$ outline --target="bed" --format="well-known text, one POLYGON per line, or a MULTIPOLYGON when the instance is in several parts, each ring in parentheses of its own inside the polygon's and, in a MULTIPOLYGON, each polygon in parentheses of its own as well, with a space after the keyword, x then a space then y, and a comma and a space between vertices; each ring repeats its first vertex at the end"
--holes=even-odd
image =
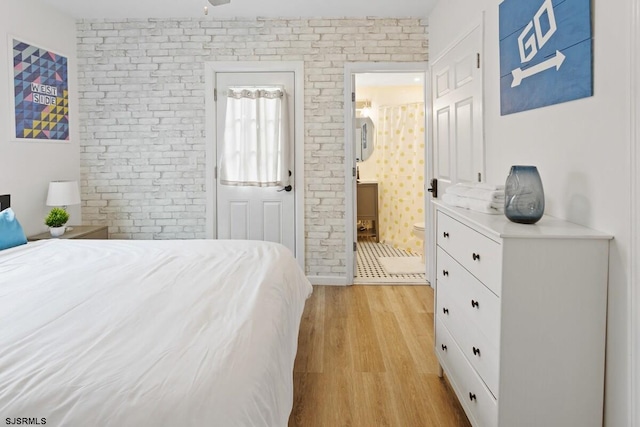
POLYGON ((45 419, 47 425, 58 426, 162 426, 286 426, 293 401, 292 373, 300 321, 305 301, 313 290, 289 251, 283 246, 267 242, 203 240, 177 241, 59 240, 53 239, 20 245, 0 252, 0 419, 45 419))

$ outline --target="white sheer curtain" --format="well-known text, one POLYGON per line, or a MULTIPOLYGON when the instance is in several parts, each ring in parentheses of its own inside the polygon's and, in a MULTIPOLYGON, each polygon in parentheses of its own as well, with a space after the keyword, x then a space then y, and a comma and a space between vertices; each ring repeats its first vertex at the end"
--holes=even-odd
POLYGON ((270 186, 289 186, 289 165, 290 157, 286 97, 284 90, 280 88, 229 88, 228 93, 223 148, 220 160, 220 183, 224 185, 269 187, 270 186))

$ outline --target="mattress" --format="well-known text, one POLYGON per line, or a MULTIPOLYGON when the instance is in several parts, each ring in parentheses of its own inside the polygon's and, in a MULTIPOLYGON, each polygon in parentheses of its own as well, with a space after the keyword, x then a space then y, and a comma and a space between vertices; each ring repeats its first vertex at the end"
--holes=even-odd
POLYGON ((278 244, 265 242, 204 240, 175 241, 53 240, 35 242, 0 252, 0 420, 13 423, 20 418, 44 421, 51 426, 286 426, 293 402, 292 370, 297 348, 298 331, 305 300, 313 290, 288 249, 278 244))

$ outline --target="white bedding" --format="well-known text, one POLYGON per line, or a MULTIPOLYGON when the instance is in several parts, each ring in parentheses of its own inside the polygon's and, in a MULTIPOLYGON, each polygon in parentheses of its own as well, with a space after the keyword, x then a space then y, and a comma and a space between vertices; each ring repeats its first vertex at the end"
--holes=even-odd
POLYGON ((0 252, 0 423, 7 418, 46 418, 46 426, 286 426, 293 402, 292 371, 297 345, 298 329, 305 301, 313 289, 287 249, 280 245, 262 242, 201 240, 181 241, 133 241, 45 240, 0 252))

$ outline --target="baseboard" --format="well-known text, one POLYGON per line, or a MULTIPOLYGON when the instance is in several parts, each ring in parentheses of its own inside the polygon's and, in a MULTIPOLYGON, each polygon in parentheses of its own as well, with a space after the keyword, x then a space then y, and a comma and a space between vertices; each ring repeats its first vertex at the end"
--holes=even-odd
POLYGON ((319 276, 313 275, 315 276, 307 276, 307 278, 311 283, 313 285, 319 285, 340 286, 348 286, 347 278, 343 276, 319 276))
POLYGON ((398 285, 403 286, 431 286, 428 281, 418 281, 415 279, 396 279, 382 278, 378 279, 362 278, 355 278, 353 285, 378 286, 394 286, 398 285))

